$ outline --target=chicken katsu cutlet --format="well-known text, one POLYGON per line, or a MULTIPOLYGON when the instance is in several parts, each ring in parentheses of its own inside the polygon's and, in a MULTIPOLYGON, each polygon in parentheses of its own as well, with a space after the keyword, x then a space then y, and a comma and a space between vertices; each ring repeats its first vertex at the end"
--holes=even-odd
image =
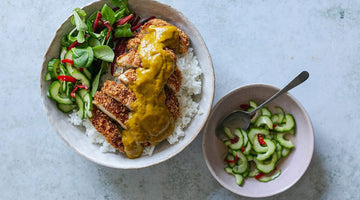
POLYGON ((90 120, 96 130, 104 136, 107 142, 120 152, 124 153, 124 146, 122 142, 122 136, 120 132, 116 123, 112 121, 110 117, 102 112, 102 111, 95 106, 92 109, 92 117, 88 119, 90 120))
POLYGON ((176 65, 176 53, 186 53, 189 46, 189 39, 187 35, 178 28, 163 20, 157 19, 153 19, 144 24, 134 37, 128 40, 126 52, 118 57, 116 60, 118 70, 114 74, 121 82, 107 80, 104 84, 100 91, 96 92, 93 99, 93 116, 90 120, 94 126, 96 130, 102 134, 110 144, 121 152, 125 152, 129 158, 135 158, 141 155, 141 150, 143 146, 154 145, 166 138, 174 129, 174 122, 180 115, 180 105, 176 93, 180 90, 182 77, 181 72, 176 65), (160 56, 156 62, 150 62, 148 61, 156 58, 144 57, 144 50, 141 45, 144 39, 146 44, 150 41, 155 42, 155 52, 160 56), (136 87, 139 79, 143 82, 141 87, 148 88, 146 94, 139 94, 139 91, 145 91, 136 87), (150 72, 151 76, 155 75, 153 80, 143 74, 154 70, 161 70, 157 72, 150 72), (136 119, 140 119, 149 120, 143 123, 142 120, 134 122, 132 115, 136 115, 136 119), (160 36, 152 37, 149 33, 157 32, 160 36), (117 124, 122 127, 122 132, 118 129, 117 124), (161 104, 168 111, 164 112, 161 104), (144 77, 149 80, 143 81, 144 77), (151 139, 146 142, 146 138, 151 139), (167 39, 158 39, 162 37, 167 39), (147 59, 145 63, 143 59, 147 59), (153 88, 151 84, 155 84, 153 88), (170 116, 166 116, 168 112, 170 116))

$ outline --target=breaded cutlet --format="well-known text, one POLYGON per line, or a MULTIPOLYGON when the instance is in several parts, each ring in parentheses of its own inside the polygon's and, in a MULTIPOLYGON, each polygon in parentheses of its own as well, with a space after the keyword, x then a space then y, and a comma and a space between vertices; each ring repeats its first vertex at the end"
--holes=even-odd
MULTIPOLYGON (((144 36, 144 35, 148 33, 148 28, 150 25, 159 26, 166 26, 173 25, 161 19, 153 19, 147 22, 143 25, 138 33, 136 33, 134 37, 128 41, 126 48, 129 49, 137 49, 141 41, 141 40, 144 36)), ((179 49, 172 49, 177 53, 178 53, 182 54, 187 52, 189 46, 190 40, 189 42, 189 38, 181 29, 177 28, 177 29, 179 33, 179 49)))
POLYGON ((101 90, 103 93, 113 98, 123 105, 124 105, 128 108, 131 109, 131 105, 136 99, 134 92, 133 92, 127 88, 124 84, 113 81, 107 80, 104 84, 101 90))
MULTIPOLYGON (((180 89, 182 81, 182 77, 181 72, 178 68, 179 67, 175 66, 174 71, 170 76, 168 80, 167 81, 166 85, 172 89, 176 92, 178 92, 180 89)), ((136 70, 134 69, 129 69, 125 71, 125 72, 118 76, 118 78, 120 81, 126 85, 127 85, 132 82, 135 82, 137 77, 136 70)))
MULTIPOLYGON (((101 98, 106 99, 102 101, 107 101, 111 102, 114 100, 118 101, 119 104, 110 103, 111 104, 115 104, 111 106, 113 107, 121 105, 125 105, 124 102, 126 102, 126 106, 129 110, 130 112, 131 108, 131 104, 136 101, 136 99, 135 94, 131 91, 124 85, 122 83, 118 83, 115 81, 106 81, 102 89, 100 90, 103 92, 97 92, 94 97, 94 100, 96 95, 96 99, 97 99, 95 103, 98 104, 99 98, 101 98), (103 95, 109 96, 107 98, 103 97, 103 95)), ((180 107, 176 94, 172 89, 167 86, 164 87, 165 96, 166 96, 165 100, 165 104, 173 116, 174 119, 178 119, 180 111, 180 107)), ((116 116, 121 116, 121 113, 115 114, 108 113, 115 116, 110 118, 114 118, 116 116)), ((112 108, 108 105, 107 107, 103 106, 105 110, 110 109, 112 108)), ((129 114, 124 112, 123 116, 128 116, 129 114)), ((122 122, 125 125, 126 120, 122 122)), ((123 111, 128 112, 128 109, 123 111)), ((112 111, 108 111, 106 112, 110 112, 112 111)))
POLYGON ((94 96, 93 99, 93 104, 97 107, 103 112, 111 118, 116 121, 120 124, 122 128, 126 129, 125 122, 129 119, 130 109, 120 103, 111 97, 104 94, 104 93, 97 91, 94 96))
POLYGON ((92 124, 97 131, 106 138, 106 141, 119 151, 124 153, 124 146, 122 142, 122 136, 119 130, 117 125, 105 114, 99 109, 95 106, 93 106, 92 111, 92 117, 90 118, 89 119, 92 124))

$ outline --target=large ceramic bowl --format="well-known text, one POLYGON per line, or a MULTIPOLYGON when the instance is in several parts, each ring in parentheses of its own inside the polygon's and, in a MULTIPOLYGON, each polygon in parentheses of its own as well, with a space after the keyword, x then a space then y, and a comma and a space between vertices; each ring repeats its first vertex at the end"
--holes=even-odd
MULTIPOLYGON (((214 76, 212 62, 207 48, 200 34, 193 24, 181 13, 175 9, 167 5, 151 0, 129 0, 129 6, 132 11, 143 17, 156 16, 169 22, 177 26, 185 32, 189 36, 191 45, 202 69, 202 94, 199 100, 199 112, 193 119, 185 131, 185 136, 176 143, 171 145, 166 142, 160 144, 156 147, 152 156, 143 156, 137 159, 129 159, 122 155, 111 153, 102 153, 97 145, 91 143, 91 139, 86 136, 83 129, 70 124, 67 115, 58 110, 54 102, 47 97, 47 92, 50 84, 43 79, 46 72, 47 63, 50 59, 58 56, 60 49, 60 41, 63 35, 67 34, 73 27, 68 18, 58 29, 45 55, 40 77, 41 97, 48 119, 58 134, 71 148, 84 157, 98 164, 114 168, 130 169, 141 168, 157 164, 167 160, 180 152, 192 142, 199 133, 204 125, 211 110, 214 92, 214 76)), ((97 10, 101 9, 104 3, 111 4, 108 0, 97 1, 88 5, 83 8, 87 13, 92 13, 97 10)), ((73 11, 69 9, 69 14, 73 11)))
POLYGON ((250 197, 266 197, 274 195, 286 190, 295 184, 300 179, 307 169, 312 158, 314 147, 314 138, 312 125, 306 111, 299 102, 287 92, 268 104, 268 108, 274 112, 274 106, 279 106, 283 108, 285 112, 293 115, 296 123, 296 132, 295 136, 290 138, 296 146, 287 157, 281 159, 276 166, 283 171, 281 175, 274 180, 266 183, 260 182, 253 178, 246 178, 240 187, 235 182, 234 176, 227 174, 224 170, 225 164, 224 160, 227 150, 223 143, 215 137, 215 128, 219 121, 231 112, 239 108, 240 104, 248 104, 249 100, 253 100, 259 104, 263 102, 277 92, 279 89, 270 85, 260 84, 253 84, 241 87, 232 91, 219 100, 217 104, 213 108, 203 132, 203 153, 208 167, 211 173, 220 184, 227 189, 239 195, 250 197))

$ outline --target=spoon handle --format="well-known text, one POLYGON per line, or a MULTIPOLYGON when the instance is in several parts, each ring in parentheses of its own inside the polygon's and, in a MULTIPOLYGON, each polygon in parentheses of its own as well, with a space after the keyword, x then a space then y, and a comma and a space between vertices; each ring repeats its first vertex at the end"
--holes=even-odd
POLYGON ((275 94, 260 105, 254 109, 249 112, 250 115, 254 114, 256 111, 260 109, 273 100, 282 94, 288 91, 307 80, 309 76, 309 74, 307 71, 303 71, 289 83, 282 89, 275 94))

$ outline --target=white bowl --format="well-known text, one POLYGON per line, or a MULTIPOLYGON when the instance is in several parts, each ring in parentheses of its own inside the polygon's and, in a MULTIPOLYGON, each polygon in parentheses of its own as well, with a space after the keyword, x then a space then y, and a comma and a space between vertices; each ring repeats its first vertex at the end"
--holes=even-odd
MULTIPOLYGON (((193 49, 202 69, 202 94, 199 100, 199 113, 193 119, 185 131, 185 136, 179 140, 176 144, 170 145, 166 141, 156 146, 153 156, 143 156, 137 159, 127 159, 124 155, 111 153, 102 153, 97 145, 91 143, 91 139, 86 136, 83 129, 70 124, 68 120, 68 116, 57 109, 55 102, 47 97, 47 93, 49 86, 49 82, 44 81, 44 74, 46 73, 47 63, 50 59, 58 56, 60 49, 60 41, 63 35, 67 34, 73 27, 68 18, 58 29, 45 55, 40 77, 41 97, 48 119, 58 134, 71 148, 84 157, 98 164, 114 168, 131 169, 142 168, 157 164, 169 159, 180 152, 194 140, 201 130, 204 125, 211 110, 214 92, 214 75, 212 63, 208 50, 200 34, 193 24, 181 13, 175 9, 167 5, 151 0, 129 0, 129 6, 132 11, 143 17, 155 16, 165 20, 177 26, 185 32, 190 37, 190 44, 193 49)), ((91 3, 83 8, 88 14, 100 9, 106 3, 111 4, 109 0, 103 0, 91 3)), ((73 11, 69 9, 69 14, 73 11)))
POLYGON ((203 132, 203 152, 206 163, 211 173, 220 184, 227 189, 239 195, 250 197, 266 197, 274 195, 284 191, 296 183, 303 176, 311 161, 314 148, 314 138, 312 125, 307 113, 300 103, 293 96, 288 93, 283 94, 268 105, 270 110, 276 106, 281 106, 285 112, 293 115, 296 123, 296 133, 294 137, 290 138, 294 143, 295 147, 287 157, 281 159, 277 165, 282 171, 281 175, 274 180, 266 183, 260 182, 253 178, 246 178, 242 186, 238 186, 235 182, 234 176, 227 174, 224 170, 225 165, 224 158, 227 152, 223 143, 216 138, 215 133, 215 128, 219 121, 232 111, 239 108, 240 104, 248 104, 249 100, 253 100, 259 104, 263 102, 278 91, 279 89, 270 85, 260 84, 253 84, 241 87, 232 91, 226 95, 216 104, 211 113, 203 132))

